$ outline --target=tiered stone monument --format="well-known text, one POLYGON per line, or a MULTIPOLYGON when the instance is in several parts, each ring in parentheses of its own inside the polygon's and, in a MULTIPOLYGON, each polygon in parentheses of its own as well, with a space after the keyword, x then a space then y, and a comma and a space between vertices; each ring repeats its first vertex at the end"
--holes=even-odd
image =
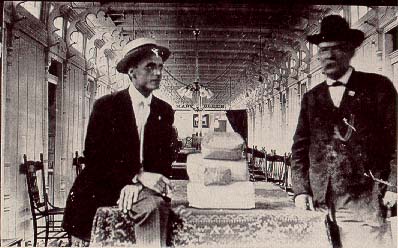
POLYGON ((238 209, 249 209, 255 207, 255 193, 253 183, 249 181, 249 174, 247 165, 243 155, 244 141, 239 134, 230 132, 214 132, 206 135, 202 141, 202 153, 196 154, 190 154, 187 159, 187 172, 190 180, 187 186, 187 197, 190 206, 198 208, 215 208, 238 209))

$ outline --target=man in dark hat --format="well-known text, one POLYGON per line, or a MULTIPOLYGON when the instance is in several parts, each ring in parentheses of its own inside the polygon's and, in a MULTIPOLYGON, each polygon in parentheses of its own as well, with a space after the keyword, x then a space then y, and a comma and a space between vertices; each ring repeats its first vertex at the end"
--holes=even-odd
POLYGON ((136 223, 136 228, 137 242, 142 241, 144 246, 157 247, 166 245, 166 227, 169 213, 170 201, 167 195, 172 186, 168 178, 171 173, 171 165, 173 158, 172 143, 174 112, 169 104, 152 95, 152 91, 159 88, 162 74, 163 64, 171 54, 168 48, 158 45, 155 40, 147 38, 139 38, 127 44, 124 50, 124 57, 117 63, 117 70, 128 75, 132 83, 129 88, 103 97, 97 100, 92 111, 88 125, 84 151, 86 166, 76 179, 68 197, 65 212, 63 226, 68 233, 72 235, 72 240, 83 241, 89 241, 94 216, 98 207, 118 205, 119 209, 129 214, 136 223))
POLYGON ((385 220, 387 208, 396 204, 396 127, 397 93, 391 81, 385 77, 380 75, 355 71, 350 65, 350 60, 354 56, 355 50, 364 40, 364 33, 359 30, 350 29, 346 20, 336 14, 323 18, 319 34, 308 36, 308 41, 319 46, 319 57, 323 71, 327 77, 326 81, 313 88, 303 96, 299 118, 292 148, 292 175, 295 204, 298 208, 310 210, 325 210, 327 213, 326 222, 333 247, 389 247, 392 238, 385 220))

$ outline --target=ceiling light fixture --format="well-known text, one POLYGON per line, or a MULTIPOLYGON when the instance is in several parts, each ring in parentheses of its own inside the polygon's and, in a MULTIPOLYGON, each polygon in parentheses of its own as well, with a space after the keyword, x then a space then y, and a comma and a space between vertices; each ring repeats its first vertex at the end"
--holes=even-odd
POLYGON ((176 91, 182 97, 186 97, 192 99, 194 103, 192 107, 194 111, 203 111, 203 107, 202 103, 204 97, 205 98, 209 99, 214 95, 211 90, 206 87, 201 85, 199 82, 200 80, 199 76, 199 72, 198 39, 198 35, 200 34, 200 30, 196 28, 193 32, 193 33, 195 37, 195 49, 196 55, 195 60, 196 58, 195 67, 195 80, 192 84, 184 86, 176 91))

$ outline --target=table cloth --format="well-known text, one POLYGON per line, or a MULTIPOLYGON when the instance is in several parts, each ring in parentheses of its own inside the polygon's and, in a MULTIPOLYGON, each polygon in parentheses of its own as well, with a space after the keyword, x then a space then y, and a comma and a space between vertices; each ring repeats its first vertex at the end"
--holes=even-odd
MULTIPOLYGON (((256 202, 256 208, 247 210, 235 209, 204 209, 190 208, 186 199, 186 187, 187 181, 174 181, 176 186, 172 198, 172 206, 185 205, 193 213, 187 217, 173 215, 170 225, 169 245, 176 247, 288 247, 329 247, 324 222, 324 213, 299 210, 295 209, 292 199, 278 187, 270 183, 260 182, 255 182, 256 202)), ((134 224, 129 215, 121 212, 116 207, 102 207, 97 210, 93 225, 91 241, 91 246, 134 246, 137 241, 134 230, 134 224)))

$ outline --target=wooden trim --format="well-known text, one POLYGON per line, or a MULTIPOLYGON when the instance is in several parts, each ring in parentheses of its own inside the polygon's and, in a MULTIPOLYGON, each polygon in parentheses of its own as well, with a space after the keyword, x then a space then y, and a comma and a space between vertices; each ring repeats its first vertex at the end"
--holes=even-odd
POLYGON ((60 55, 54 53, 50 51, 48 54, 49 58, 49 60, 53 59, 62 64, 63 62, 63 58, 59 56, 60 55))
POLYGON ((49 73, 48 74, 48 82, 53 84, 57 85, 59 81, 59 78, 49 73))
POLYGON ((396 17, 391 18, 391 20, 390 20, 385 23, 380 27, 384 29, 384 33, 390 32, 389 31, 397 26, 398 26, 398 16, 394 16, 396 17))
POLYGON ((394 51, 388 55, 391 61, 391 64, 394 64, 398 62, 398 50, 396 50, 394 51))
POLYGON ((21 6, 18 10, 22 15, 26 16, 26 19, 16 24, 16 25, 13 27, 18 29, 22 32, 26 34, 31 38, 45 46, 47 46, 48 42, 48 34, 46 28, 46 26, 40 20, 33 16, 30 12, 26 10, 22 7, 21 6))

